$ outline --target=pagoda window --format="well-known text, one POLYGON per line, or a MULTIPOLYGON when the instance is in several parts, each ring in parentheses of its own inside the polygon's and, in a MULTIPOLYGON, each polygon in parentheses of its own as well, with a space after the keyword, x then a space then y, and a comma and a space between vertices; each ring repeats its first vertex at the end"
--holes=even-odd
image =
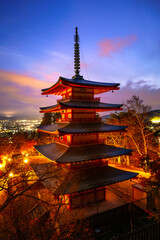
POLYGON ((71 142, 71 135, 67 135, 67 143, 70 144, 71 142))
POLYGON ((64 201, 66 205, 69 205, 70 201, 70 200, 68 195, 64 195, 64 201))
POLYGON ((65 114, 62 114, 62 120, 65 120, 65 114))
POLYGON ((72 120, 72 114, 68 114, 68 120, 72 120))

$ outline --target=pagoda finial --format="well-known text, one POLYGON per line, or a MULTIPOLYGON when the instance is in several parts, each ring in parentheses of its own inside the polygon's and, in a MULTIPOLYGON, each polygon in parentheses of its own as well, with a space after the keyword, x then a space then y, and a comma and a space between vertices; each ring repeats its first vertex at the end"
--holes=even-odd
POLYGON ((74 64, 75 76, 72 77, 73 79, 78 78, 83 78, 83 77, 79 75, 80 71, 80 59, 79 44, 79 40, 78 29, 76 26, 75 30, 75 34, 74 39, 75 42, 74 47, 74 64))

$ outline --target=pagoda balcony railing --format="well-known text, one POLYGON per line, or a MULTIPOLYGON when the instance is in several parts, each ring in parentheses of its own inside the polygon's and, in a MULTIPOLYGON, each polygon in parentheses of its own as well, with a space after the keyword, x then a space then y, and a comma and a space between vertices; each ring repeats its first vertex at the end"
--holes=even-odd
POLYGON ((100 143, 104 143, 104 141, 90 140, 84 141, 86 140, 80 141, 67 142, 66 140, 65 140, 58 138, 54 138, 54 141, 58 143, 64 144, 69 146, 72 145, 72 146, 75 145, 82 145, 86 144, 84 145, 91 144, 100 143))
POLYGON ((101 118, 100 117, 96 117, 94 118, 82 118, 68 119, 57 119, 56 122, 61 122, 59 123, 64 122, 101 122, 101 118))
POLYGON ((62 101, 71 100, 80 100, 84 101, 82 100, 87 101, 95 101, 100 102, 100 97, 94 97, 96 98, 90 97, 83 97, 85 96, 82 97, 78 96, 80 97, 76 96, 77 97, 73 96, 75 97, 69 97, 65 99, 58 99, 57 102, 58 103, 62 101))
POLYGON ((84 145, 90 144, 94 144, 99 142, 96 140, 86 140, 88 141, 82 140, 84 141, 78 141, 74 142, 73 140, 72 145, 83 145, 86 144, 84 145))
POLYGON ((100 122, 101 120, 101 118, 76 118, 71 120, 73 121, 71 122, 100 122))

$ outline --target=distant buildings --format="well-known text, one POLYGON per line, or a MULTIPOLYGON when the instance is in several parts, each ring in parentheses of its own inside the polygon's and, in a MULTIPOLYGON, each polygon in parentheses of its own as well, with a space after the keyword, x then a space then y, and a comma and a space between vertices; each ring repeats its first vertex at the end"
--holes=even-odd
POLYGON ((21 132, 31 132, 35 131, 40 124, 41 123, 41 119, 33 120, 25 120, 27 119, 21 120, 13 120, 7 119, 9 120, 0 120, 0 136, 2 137, 6 136, 10 134, 14 134, 20 131, 21 132))

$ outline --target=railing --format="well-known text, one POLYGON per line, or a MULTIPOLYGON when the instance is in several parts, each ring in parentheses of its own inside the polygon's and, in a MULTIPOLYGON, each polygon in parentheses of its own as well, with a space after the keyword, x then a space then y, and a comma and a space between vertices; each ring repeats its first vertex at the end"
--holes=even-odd
POLYGON ((159 240, 160 238, 160 222, 155 222, 157 223, 152 223, 148 225, 144 226, 143 226, 140 228, 135 229, 134 231, 123 234, 115 237, 115 236, 110 240, 159 240))
POLYGON ((100 122, 101 120, 101 118, 76 118, 71 120, 74 122, 100 122))
POLYGON ((71 144, 76 145, 84 145, 85 143, 85 145, 89 144, 93 144, 97 143, 97 140, 81 140, 77 141, 73 141, 73 143, 71 144))
POLYGON ((97 118, 80 118, 70 119, 72 118, 68 119, 57 119, 56 122, 61 122, 59 123, 64 122, 101 122, 101 118, 97 117, 99 118, 95 117, 97 118))
POLYGON ((79 100, 92 101, 96 101, 100 102, 100 97, 94 97, 96 98, 92 97, 89 97, 79 96, 75 96, 73 97, 69 97, 65 99, 61 98, 63 99, 58 99, 57 102, 58 104, 60 101, 71 100, 79 100))
POLYGON ((56 123, 60 123, 71 122, 73 120, 71 119, 56 119, 56 123))

